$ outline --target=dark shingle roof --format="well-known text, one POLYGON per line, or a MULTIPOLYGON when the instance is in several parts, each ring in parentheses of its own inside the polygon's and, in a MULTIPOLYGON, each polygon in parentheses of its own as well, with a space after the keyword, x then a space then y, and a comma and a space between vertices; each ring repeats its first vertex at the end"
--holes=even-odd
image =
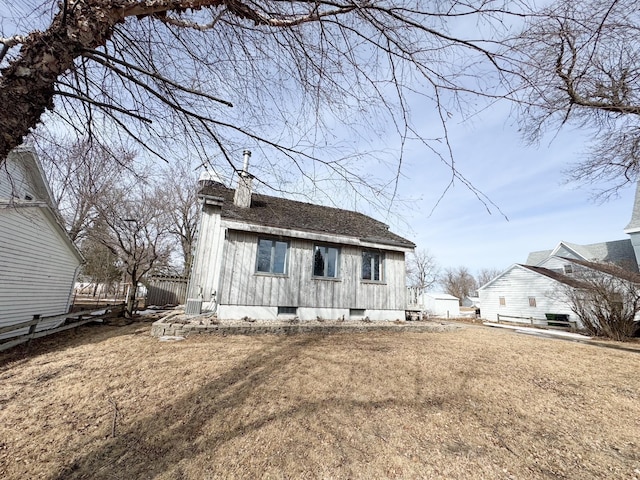
POLYGON ((234 205, 233 198, 235 190, 227 188, 219 184, 214 184, 203 187, 198 194, 208 196, 221 197, 224 201, 221 214, 223 218, 264 226, 354 237, 365 241, 410 248, 415 248, 414 243, 389 231, 387 225, 363 214, 357 212, 253 193, 250 208, 242 208, 234 205))
POLYGON ((563 257, 559 257, 571 262, 591 269, 635 283, 640 284, 640 274, 621 267, 611 263, 605 263, 585 261, 576 259, 568 259, 563 257))
POLYGON ((556 281, 570 286, 575 288, 579 288, 583 285, 581 282, 574 278, 546 268, 529 265, 520 264, 518 265, 522 267, 531 271, 547 277, 552 279, 556 281))
MULTIPOLYGON (((619 240, 583 245, 576 244, 563 241, 561 243, 586 259, 590 261, 615 263, 628 269, 637 271, 637 266, 634 249, 630 239, 619 240)), ((529 253, 526 263, 528 265, 538 265, 551 256, 554 250, 544 250, 529 253)))

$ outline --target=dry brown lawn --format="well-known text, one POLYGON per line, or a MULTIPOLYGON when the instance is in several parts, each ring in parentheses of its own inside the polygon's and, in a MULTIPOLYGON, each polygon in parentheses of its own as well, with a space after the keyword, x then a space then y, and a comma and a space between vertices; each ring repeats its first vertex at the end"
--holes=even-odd
POLYGON ((95 326, 34 342, 30 347, 0 354, 0 479, 82 479, 345 478, 575 478, 640 479, 640 353, 519 335, 511 332, 471 326, 448 333, 384 333, 286 336, 193 337, 181 342, 165 343, 149 336, 149 325, 140 323, 125 327, 95 326))

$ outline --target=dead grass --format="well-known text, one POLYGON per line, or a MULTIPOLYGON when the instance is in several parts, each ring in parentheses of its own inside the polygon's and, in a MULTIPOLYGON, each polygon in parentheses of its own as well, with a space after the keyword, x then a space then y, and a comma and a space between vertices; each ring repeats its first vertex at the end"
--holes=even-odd
POLYGON ((519 335, 515 333, 470 326, 454 332, 410 334, 394 333, 241 337, 194 337, 181 342, 162 343, 148 335, 148 325, 136 324, 123 327, 95 326, 32 344, 29 352, 17 350, 0 355, 0 477, 6 479, 83 479, 344 478, 640 478, 640 411, 639 353, 519 335), (115 416, 116 436, 111 436, 115 416))

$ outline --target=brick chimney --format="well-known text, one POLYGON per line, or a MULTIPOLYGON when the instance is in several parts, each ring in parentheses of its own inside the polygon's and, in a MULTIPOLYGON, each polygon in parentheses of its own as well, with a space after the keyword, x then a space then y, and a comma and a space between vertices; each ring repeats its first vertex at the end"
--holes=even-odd
POLYGON ((244 156, 243 170, 239 174, 238 184, 234 196, 234 204, 239 207, 244 208, 250 208, 251 204, 252 186, 253 175, 248 173, 249 159, 252 153, 248 150, 244 150, 243 154, 244 156))

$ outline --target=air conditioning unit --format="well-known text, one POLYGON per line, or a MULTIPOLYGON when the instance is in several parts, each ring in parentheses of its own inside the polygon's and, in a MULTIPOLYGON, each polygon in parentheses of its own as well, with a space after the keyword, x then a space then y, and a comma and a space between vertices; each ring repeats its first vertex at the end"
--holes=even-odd
POLYGON ((197 315, 201 314, 202 308, 202 299, 197 298, 195 299, 187 299, 185 307, 185 315, 197 315))

